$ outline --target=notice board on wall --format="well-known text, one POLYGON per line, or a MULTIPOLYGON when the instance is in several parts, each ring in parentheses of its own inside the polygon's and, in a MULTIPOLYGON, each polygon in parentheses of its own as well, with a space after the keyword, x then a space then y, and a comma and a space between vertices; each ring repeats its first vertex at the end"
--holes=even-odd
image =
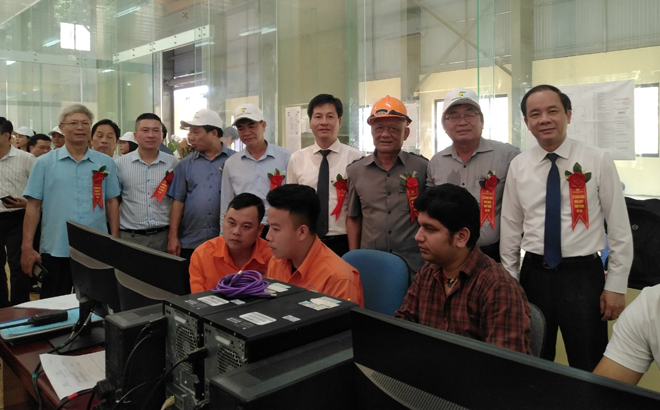
MULTIPOLYGON (((600 148, 608 152, 616 160, 635 160, 634 125, 634 80, 625 80, 610 82, 560 86, 558 88, 570 98, 572 105, 572 115, 571 122, 568 127, 568 137, 600 148)), ((527 129, 527 148, 533 147, 537 144, 533 135, 527 129)))

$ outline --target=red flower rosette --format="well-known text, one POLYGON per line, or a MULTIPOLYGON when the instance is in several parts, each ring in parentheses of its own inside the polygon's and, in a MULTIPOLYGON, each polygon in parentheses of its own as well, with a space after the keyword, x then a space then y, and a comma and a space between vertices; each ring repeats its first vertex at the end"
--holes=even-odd
POLYGON ((156 197, 159 204, 161 203, 167 191, 173 180, 174 175, 172 171, 166 171, 166 175, 161 181, 149 199, 156 197))
POLYGON ((347 192, 347 180, 343 178, 341 174, 338 174, 336 180, 332 184, 336 190, 337 200, 337 204, 331 214, 331 216, 335 215, 336 220, 338 220, 340 216, 341 211, 347 192))
POLYGON ((92 171, 92 191, 93 209, 94 211, 97 205, 103 210, 103 182, 105 178, 108 174, 106 166, 102 166, 97 170, 92 171))
POLYGON ((574 231, 578 222, 582 221, 586 228, 589 229, 589 219, 587 193, 586 183, 591 179, 591 172, 584 173, 580 164, 576 162, 573 168, 573 172, 566 170, 565 175, 569 185, 572 223, 572 228, 574 231))
POLYGON ((412 173, 405 173, 401 175, 402 181, 403 186, 405 187, 409 205, 410 213, 410 224, 412 225, 417 217, 419 213, 414 206, 414 201, 418 198, 419 194, 418 182, 416 178, 416 171, 412 173))
POLYGON ((481 186, 480 195, 480 226, 484 226, 483 225, 487 219, 490 223, 491 227, 495 229, 496 191, 496 187, 499 181, 494 171, 489 170, 484 179, 478 182, 481 186))
POLYGON ((282 185, 285 178, 285 174, 281 174, 279 170, 276 167, 273 174, 269 173, 267 175, 269 179, 270 183, 270 190, 272 190, 282 185))

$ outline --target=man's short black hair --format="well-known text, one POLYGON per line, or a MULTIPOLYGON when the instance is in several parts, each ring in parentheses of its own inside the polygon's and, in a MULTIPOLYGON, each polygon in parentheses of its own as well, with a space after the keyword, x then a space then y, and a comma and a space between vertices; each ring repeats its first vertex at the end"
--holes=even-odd
POLYGON ((43 134, 35 134, 35 135, 29 138, 27 148, 28 146, 28 152, 30 152, 30 148, 36 146, 39 140, 46 141, 50 144, 51 140, 47 135, 43 134))
POLYGON ((164 123, 162 121, 161 123, 161 127, 163 136, 163 140, 166 140, 168 133, 168 131, 164 123))
POLYGON ((161 123, 162 128, 163 124, 159 116, 153 113, 144 113, 140 115, 136 119, 135 123, 135 127, 137 130, 138 123, 143 120, 155 120, 161 123))
POLYGON ((115 134, 115 139, 117 140, 120 138, 121 134, 119 126, 113 121, 109 119, 102 119, 93 125, 91 135, 93 136, 95 133, 98 127, 102 125, 108 125, 112 127, 115 134))
POLYGON ((0 122, 0 135, 4 135, 5 133, 9 133, 11 136, 13 132, 13 125, 10 121, 3 118, 4 121, 0 122))
POLYGON ((213 130, 217 131, 217 137, 219 138, 223 136, 223 130, 220 128, 210 125, 205 125, 201 127, 208 133, 213 131, 213 130))
POLYGON ((319 94, 312 99, 308 104, 307 111, 309 119, 311 119, 313 114, 314 108, 327 104, 333 104, 336 110, 338 118, 341 118, 343 114, 343 106, 341 100, 329 94, 319 94))
POLYGON ((428 188, 415 200, 414 205, 417 210, 421 212, 425 212, 432 218, 437 220, 453 235, 463 228, 467 228, 470 233, 470 237, 466 245, 471 249, 475 247, 480 235, 480 212, 479 205, 474 197, 464 188, 451 184, 446 183, 436 187, 428 188))
POLYGON ((572 110, 572 105, 569 97, 565 94, 560 91, 557 87, 551 85, 543 84, 534 87, 527 92, 524 96, 521 102, 521 110, 524 118, 527 118, 526 105, 527 100, 530 95, 534 93, 546 90, 556 92, 559 96, 562 104, 566 113, 570 110, 572 110))
POLYGON ((298 226, 305 224, 309 229, 311 234, 316 234, 316 223, 320 213, 320 201, 315 190, 309 186, 296 184, 286 184, 272 190, 267 195, 267 200, 271 208, 275 208, 289 211, 291 215, 299 221, 298 226))
POLYGON ((255 195, 250 193, 241 193, 234 197, 230 203, 228 207, 236 210, 240 210, 252 206, 256 206, 258 214, 258 222, 261 223, 265 214, 265 207, 262 199, 255 195))

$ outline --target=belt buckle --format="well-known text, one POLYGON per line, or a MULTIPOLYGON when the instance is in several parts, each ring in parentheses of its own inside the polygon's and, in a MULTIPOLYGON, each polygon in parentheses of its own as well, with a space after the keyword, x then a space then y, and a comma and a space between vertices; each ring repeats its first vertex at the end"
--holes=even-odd
POLYGON ((145 235, 149 235, 158 233, 158 228, 153 228, 151 229, 146 229, 145 231, 145 235))

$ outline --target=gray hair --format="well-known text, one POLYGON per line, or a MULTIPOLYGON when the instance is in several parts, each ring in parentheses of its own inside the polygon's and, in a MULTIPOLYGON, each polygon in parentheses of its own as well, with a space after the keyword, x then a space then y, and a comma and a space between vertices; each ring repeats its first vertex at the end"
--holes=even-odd
POLYGON ((232 142, 233 141, 238 139, 239 137, 236 128, 235 129, 232 125, 231 127, 227 127, 223 129, 223 135, 226 136, 231 137, 232 142))
POLYGON ((73 114, 80 113, 86 115, 90 119, 90 123, 94 121, 94 115, 85 105, 81 104, 72 104, 63 108, 60 112, 58 116, 58 123, 60 124, 64 123, 64 121, 68 116, 73 114))

